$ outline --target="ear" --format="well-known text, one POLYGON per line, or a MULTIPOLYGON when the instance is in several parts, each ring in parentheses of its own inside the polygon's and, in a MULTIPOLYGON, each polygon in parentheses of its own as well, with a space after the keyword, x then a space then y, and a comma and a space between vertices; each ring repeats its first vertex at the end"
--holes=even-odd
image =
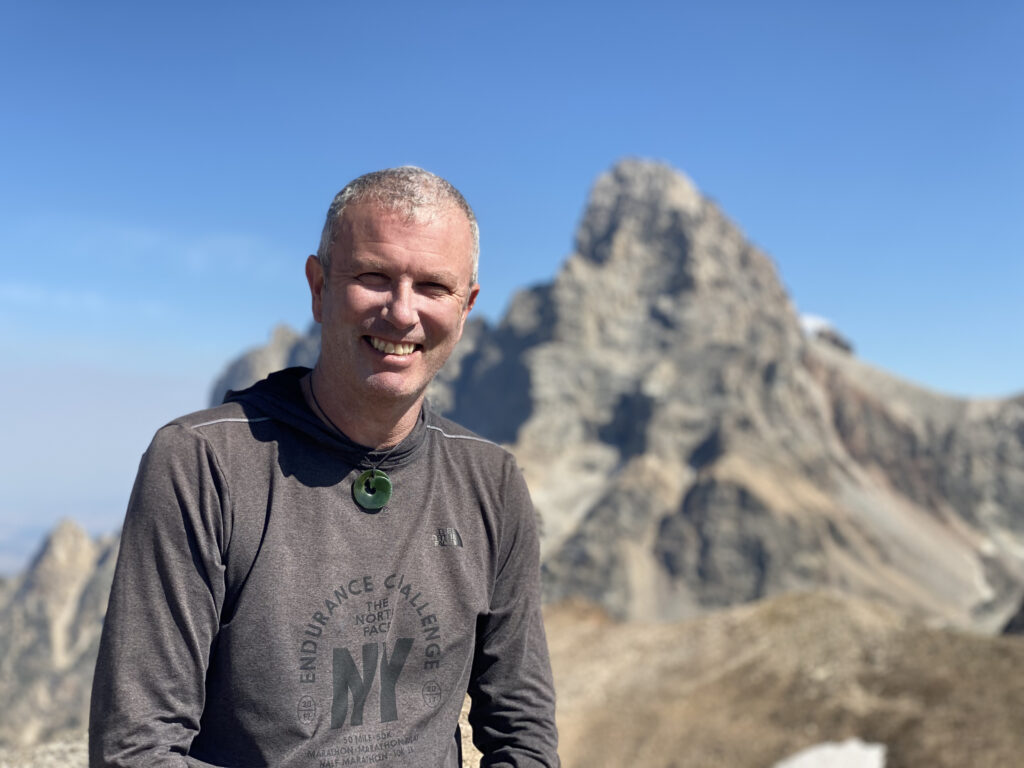
POLYGON ((318 258, 314 255, 310 255, 307 259, 305 267, 305 271, 311 294, 313 319, 318 323, 322 323, 322 309, 323 293, 325 285, 325 277, 323 268, 318 258))
POLYGON ((462 313, 458 334, 458 338, 461 339, 461 337, 465 322, 470 311, 473 307, 480 290, 479 284, 474 284, 471 288, 468 297, 466 305, 462 313))
POLYGON ((480 284, 474 284, 471 288, 463 317, 464 321, 466 316, 473 307, 480 291, 480 284))

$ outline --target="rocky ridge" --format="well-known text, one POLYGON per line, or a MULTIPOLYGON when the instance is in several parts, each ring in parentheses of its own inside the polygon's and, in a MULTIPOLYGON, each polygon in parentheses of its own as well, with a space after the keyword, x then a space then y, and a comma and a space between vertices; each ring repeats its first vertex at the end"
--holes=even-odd
POLYGON ((50 740, 83 729, 87 718, 90 687, 116 557, 117 541, 113 536, 94 541, 72 521, 63 521, 50 535, 23 575, 11 580, 0 601, 0 733, 0 744, 19 746, 50 740))

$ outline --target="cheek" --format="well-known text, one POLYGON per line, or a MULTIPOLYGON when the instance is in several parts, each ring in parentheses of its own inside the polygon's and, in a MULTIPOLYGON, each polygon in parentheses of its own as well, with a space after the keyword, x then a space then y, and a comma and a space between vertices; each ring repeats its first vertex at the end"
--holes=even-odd
POLYGON ((434 307, 431 313, 420 313, 421 321, 428 331, 435 339, 436 343, 443 343, 447 341, 454 343, 460 334, 462 322, 462 314, 461 307, 449 306, 444 308, 434 307))
POLYGON ((340 316, 353 318, 363 316, 378 309, 384 303, 379 293, 355 286, 349 286, 343 293, 342 300, 338 302, 335 311, 340 316))

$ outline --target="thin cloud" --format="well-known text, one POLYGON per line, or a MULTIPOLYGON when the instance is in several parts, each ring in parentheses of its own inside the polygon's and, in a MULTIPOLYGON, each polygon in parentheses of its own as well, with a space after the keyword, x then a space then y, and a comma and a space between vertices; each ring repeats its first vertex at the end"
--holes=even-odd
POLYGON ((277 278, 282 274, 282 266, 292 266, 296 259, 283 257, 280 249, 274 248, 259 238, 248 235, 225 233, 204 236, 181 244, 181 256, 191 272, 199 274, 227 271, 244 274, 261 280, 277 278))
POLYGON ((89 288, 80 289, 66 286, 57 286, 50 283, 35 283, 20 281, 0 281, 0 311, 19 314, 24 313, 33 314, 43 312, 53 315, 64 314, 73 314, 80 318, 101 319, 130 312, 137 316, 155 318, 167 315, 169 310, 165 303, 149 298, 125 300, 121 297, 116 298, 89 288))
POLYGON ((57 287, 51 284, 3 281, 0 284, 0 304, 7 308, 35 310, 45 308, 53 310, 83 312, 94 314, 101 314, 110 310, 110 305, 106 297, 92 290, 80 290, 57 287))
MULTIPOLYGON (((219 232, 191 233, 124 223, 99 221, 82 216, 65 217, 60 220, 47 216, 33 218, 1 234, 0 251, 11 253, 51 253, 45 264, 47 274, 60 273, 62 268, 73 272, 84 267, 104 275, 111 269, 124 270, 126 275, 146 271, 164 276, 182 278, 215 275, 227 272, 244 274, 247 279, 278 279, 285 269, 291 269, 300 254, 292 254, 253 233, 219 232), (59 249, 53 250, 49 243, 50 233, 59 229, 66 233, 59 249)), ((22 272, 35 271, 35 267, 27 266, 22 272)))
MULTIPOLYGON (((0 314, 22 325, 28 322, 45 325, 73 322, 82 331, 82 324, 105 323, 122 318, 158 321, 181 316, 183 303, 193 307, 196 296, 221 286, 240 291, 264 292, 275 289, 284 281, 300 281, 302 261, 254 234, 223 232, 185 234, 149 227, 93 221, 73 216, 61 227, 68 235, 45 261, 24 259, 13 262, 13 268, 0 279, 0 314)), ((27 254, 47 252, 48 233, 56 229, 56 221, 48 216, 33 218, 0 235, 0 252, 27 254)))
POLYGON ((263 279, 272 278, 280 274, 282 265, 292 260, 282 257, 282 252, 257 236, 242 233, 220 232, 193 234, 128 226, 104 225, 82 236, 78 243, 80 255, 89 259, 102 258, 137 268, 141 264, 150 264, 155 272, 183 277, 203 277, 227 273, 242 274, 248 279, 263 279))

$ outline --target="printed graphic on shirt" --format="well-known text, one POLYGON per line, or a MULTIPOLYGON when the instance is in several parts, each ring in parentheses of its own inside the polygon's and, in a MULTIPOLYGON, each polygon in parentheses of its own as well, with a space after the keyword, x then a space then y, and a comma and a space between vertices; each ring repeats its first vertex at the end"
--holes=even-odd
POLYGON ((317 748, 310 748, 308 758, 319 768, 380 763, 414 754, 418 733, 410 726, 435 711, 446 697, 440 672, 445 658, 441 624, 428 599, 404 573, 364 574, 345 580, 328 593, 313 599, 308 621, 300 628, 296 672, 302 693, 296 704, 296 718, 309 738, 316 735, 317 748))
POLYGON ((449 526, 444 528, 438 528, 436 533, 431 537, 435 546, 452 546, 463 547, 463 541, 457 529, 449 526))
POLYGON ((305 695, 299 699, 297 709, 299 722, 305 725, 311 725, 316 721, 317 707, 315 701, 311 696, 305 695))

